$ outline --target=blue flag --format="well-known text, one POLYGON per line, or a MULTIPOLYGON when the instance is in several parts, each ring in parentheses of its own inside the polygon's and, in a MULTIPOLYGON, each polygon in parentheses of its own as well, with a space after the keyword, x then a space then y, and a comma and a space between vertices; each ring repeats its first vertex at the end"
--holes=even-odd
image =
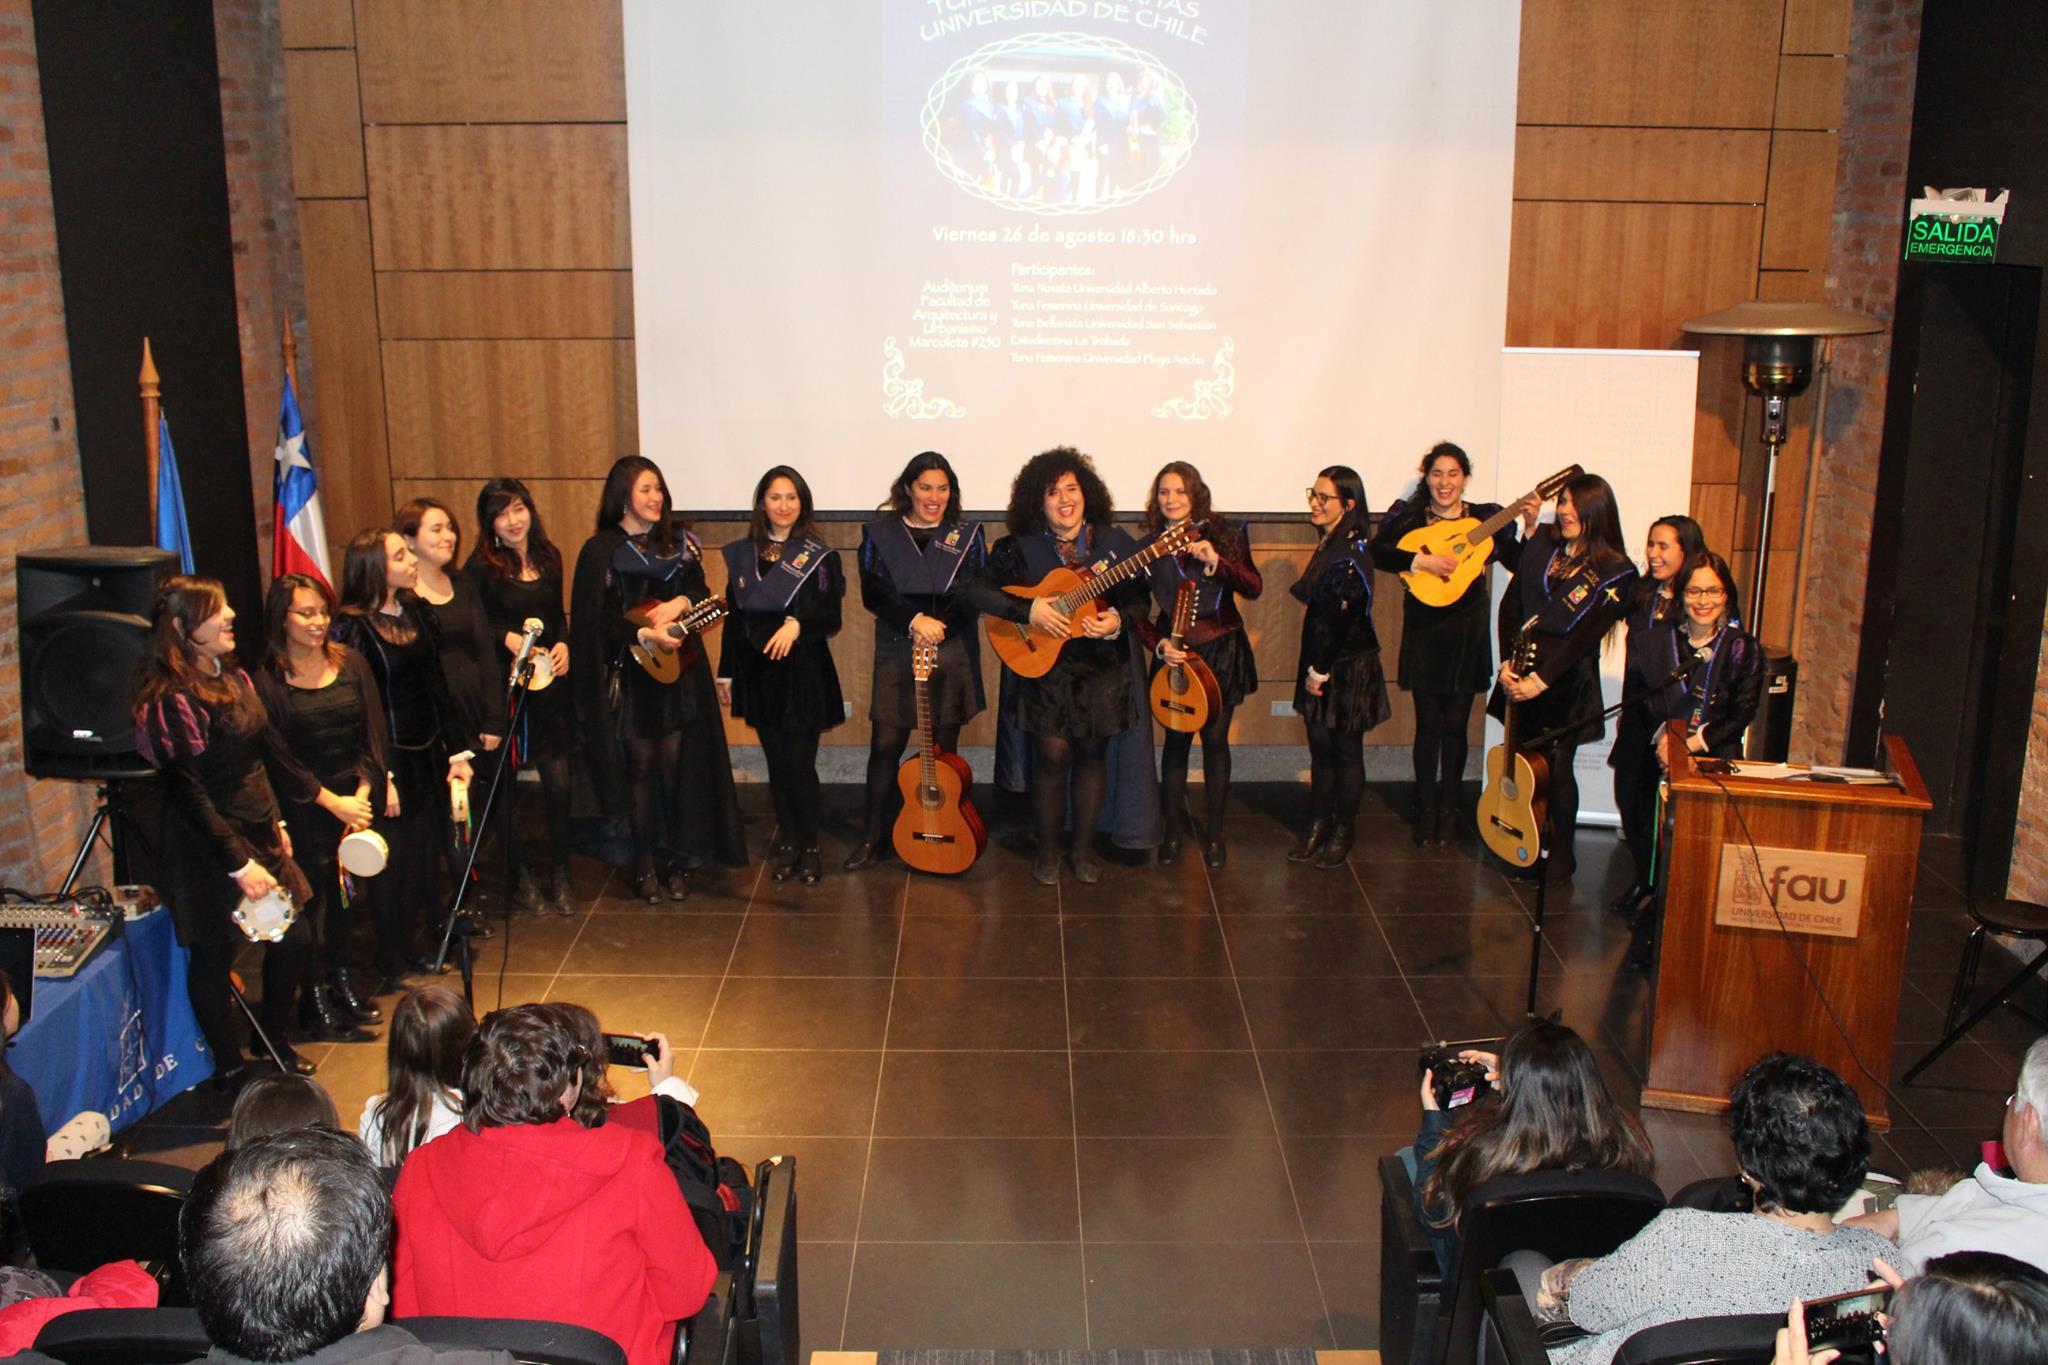
POLYGON ((181 571, 189 575, 195 572, 184 498, 167 418, 159 413, 159 454, 157 484, 156 543, 159 548, 178 552, 181 562, 181 571))

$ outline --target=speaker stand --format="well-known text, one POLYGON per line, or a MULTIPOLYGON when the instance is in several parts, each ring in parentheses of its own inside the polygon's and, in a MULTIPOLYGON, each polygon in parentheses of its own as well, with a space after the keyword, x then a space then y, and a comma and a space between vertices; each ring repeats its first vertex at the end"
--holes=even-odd
POLYGON ((61 900, 70 895, 83 873, 84 867, 103 831, 107 831, 107 846, 113 864, 112 881, 117 884, 124 879, 125 849, 122 837, 124 824, 132 818, 122 806, 122 795, 116 783, 110 781, 96 788, 97 801, 90 824, 75 853, 71 866, 56 896, 61 900))

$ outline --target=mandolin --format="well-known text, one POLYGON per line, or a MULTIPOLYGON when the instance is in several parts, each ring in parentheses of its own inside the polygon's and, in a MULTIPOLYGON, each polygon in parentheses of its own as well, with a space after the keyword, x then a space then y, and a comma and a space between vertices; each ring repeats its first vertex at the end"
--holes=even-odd
MULTIPOLYGON (((1200 732, 1221 707, 1221 690, 1210 667, 1190 651, 1183 665, 1166 665, 1153 675, 1149 691, 1151 712, 1167 730, 1186 733, 1200 732)), ((1179 649, 1195 615, 1198 584, 1191 580, 1182 583, 1177 590, 1171 625, 1170 642, 1179 649)))
POLYGON ((969 764, 956 753, 941 751, 935 742, 929 683, 938 666, 939 645, 912 640, 912 660, 919 753, 899 767, 898 781, 904 803, 894 827, 892 842, 905 864, 917 870, 937 874, 960 874, 969 870, 987 845, 987 831, 968 794, 972 779, 969 764))
MULTIPOLYGON (((719 624, 731 611, 724 597, 713 596, 694 604, 664 629, 669 637, 679 642, 719 624)), ((669 648, 649 649, 635 639, 629 646, 631 655, 644 671, 658 682, 671 685, 678 680, 683 670, 681 650, 669 648)), ((625 611, 626 619, 638 628, 663 630, 651 625, 649 607, 641 606, 625 611)))
POLYGON ((1082 623, 1100 612, 1096 599, 1113 587, 1147 570, 1155 560, 1182 549, 1199 534, 1199 528, 1191 521, 1165 531, 1140 550, 1087 576, 1064 566, 1054 569, 1034 585, 1011 585, 1004 591, 1027 599, 1048 598, 1070 620, 1073 636, 1061 639, 1037 631, 1027 623, 988 619, 988 638, 1003 664, 1021 677, 1036 679, 1051 671, 1068 639, 1080 637, 1082 623))
MULTIPOLYGON (((1548 763, 1546 756, 1518 751, 1517 716, 1518 704, 1511 700, 1506 704, 1502 741, 1486 754, 1485 782, 1475 817, 1484 844, 1501 859, 1518 868, 1535 868, 1543 850, 1543 831, 1547 819, 1548 763)), ((1536 664, 1536 651, 1532 617, 1519 633, 1510 660, 1511 671, 1526 676, 1536 664)))
MULTIPOLYGON (((1493 537, 1517 517, 1514 503, 1483 521, 1472 518, 1430 522, 1407 533, 1397 543, 1400 549, 1420 554, 1450 555, 1459 561, 1447 580, 1430 573, 1412 571, 1401 574, 1411 594, 1426 605, 1439 608, 1453 606, 1483 574, 1491 554, 1493 537)), ((1575 463, 1543 480, 1530 495, 1544 501, 1554 499, 1563 486, 1583 472, 1575 463)), ((1428 497, 1425 490, 1417 496, 1428 497)))

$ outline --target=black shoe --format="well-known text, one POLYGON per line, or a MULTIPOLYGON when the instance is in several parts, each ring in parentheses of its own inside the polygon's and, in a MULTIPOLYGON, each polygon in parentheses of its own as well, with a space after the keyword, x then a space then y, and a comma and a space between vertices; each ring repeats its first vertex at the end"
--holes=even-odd
POLYGON ((1437 841, 1435 837, 1437 822, 1437 812, 1432 808, 1424 807, 1416 813, 1412 822, 1412 840, 1417 847, 1426 847, 1437 841))
POLYGON ((1089 853, 1076 851, 1072 859, 1072 865, 1075 877, 1078 882, 1085 885, 1093 885, 1100 882, 1102 874, 1101 864, 1089 853))
POLYGON ((251 1065, 247 1059, 238 1055, 224 1066, 216 1058, 216 1069, 210 1080, 211 1085, 217 1092, 234 1093, 251 1077, 251 1065))
POLYGON ((662 888, 654 873, 650 871, 637 876, 634 885, 634 896, 648 905, 659 905, 663 899, 662 888))
POLYGON ((850 873, 860 871, 878 862, 879 858, 875 841, 865 839, 855 847, 842 864, 843 870, 850 873))
POLYGON ((772 880, 779 882, 785 882, 796 873, 799 856, 798 850, 792 845, 779 845, 772 851, 770 875, 772 880))
POLYGON ((1313 822, 1298 844, 1285 855, 1292 862, 1307 862, 1313 859, 1331 835, 1334 822, 1327 818, 1320 818, 1313 822))
POLYGON ((815 847, 808 847, 801 853, 799 861, 802 882, 806 885, 815 885, 822 879, 821 851, 815 847))
POLYGON ((1183 841, 1177 837, 1163 841, 1157 853, 1157 862, 1163 866, 1170 866, 1178 863, 1183 847, 1183 841))
POLYGON ((666 880, 665 889, 670 902, 679 903, 686 901, 690 894, 686 874, 680 870, 672 870, 666 880))
POLYGON ((1326 870, 1345 866, 1355 836, 1350 829, 1339 829, 1334 832, 1322 846, 1313 863, 1316 868, 1326 870))
POLYGON ((457 931, 476 941, 483 941, 495 937, 495 931, 480 910, 465 909, 459 913, 457 931))
POLYGON ((374 1025, 383 1023, 383 1015, 372 999, 359 994, 347 968, 336 968, 326 975, 326 984, 335 999, 356 1024, 374 1025))
POLYGON ((1212 869, 1219 869, 1225 867, 1227 860, 1227 851, 1225 843, 1220 836, 1206 841, 1204 848, 1204 859, 1206 866, 1212 869))
POLYGON ((298 1053, 283 1037, 273 1034, 272 1039, 278 1059, 283 1063, 284 1070, 289 1073, 304 1077, 310 1077, 316 1073, 317 1067, 311 1060, 298 1053))
POLYGON ((1032 875, 1037 883, 1044 886, 1056 886, 1059 882, 1059 858, 1055 855, 1042 852, 1033 860, 1032 875))
POLYGON ((1434 844, 1438 846, 1449 846, 1455 843, 1458 818, 1455 809, 1444 809, 1437 813, 1434 832, 1434 844))
POLYGON ((359 1043, 374 1041, 377 1035, 358 1026, 328 986, 319 985, 303 991, 300 1000, 300 1029, 311 1041, 359 1043))
POLYGON ((1634 915, 1642 904, 1650 896, 1650 888, 1638 881, 1611 902, 1608 908, 1615 914, 1634 915))
POLYGON ((554 870, 552 881, 552 890, 547 907, 559 916, 570 917, 576 913, 575 900, 567 864, 560 864, 554 870))
POLYGON ((522 870, 518 876, 514 892, 514 902, 519 913, 533 915, 545 913, 547 908, 546 899, 537 880, 529 870, 522 870))

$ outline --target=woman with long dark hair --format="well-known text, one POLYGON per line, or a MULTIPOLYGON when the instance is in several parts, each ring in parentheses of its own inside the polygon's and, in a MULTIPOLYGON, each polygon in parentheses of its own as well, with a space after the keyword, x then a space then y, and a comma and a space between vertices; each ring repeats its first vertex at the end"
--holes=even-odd
POLYGON ((367 1100, 356 1131, 382 1167, 399 1167, 412 1150, 454 1129, 462 1121, 462 1060, 477 1027, 476 1018, 461 991, 438 985, 427 985, 407 993, 393 1008, 387 1052, 387 1089, 367 1100))
MULTIPOLYGON (((532 914, 548 909, 565 916, 575 913, 570 876, 571 759, 575 744, 572 701, 567 686, 557 686, 570 669, 562 555, 549 538, 528 488, 515 478, 489 480, 478 493, 479 542, 462 570, 477 586, 494 647, 497 678, 509 680, 529 619, 541 622, 533 651, 545 657, 547 682, 527 689, 517 727, 507 736, 511 754, 499 760, 539 774, 552 883, 545 897, 531 871, 517 828, 512 799, 501 799, 507 859, 518 907, 532 914)), ((500 797, 511 798, 517 791, 516 783, 508 783, 500 797)), ((537 662, 534 675, 538 683, 544 673, 537 662)))
POLYGON ((1423 1121, 1413 1149, 1415 1200, 1446 1275, 1451 1272, 1465 1197, 1486 1180, 1544 1170, 1619 1170, 1650 1176, 1656 1163, 1652 1145, 1637 1120, 1613 1099, 1590 1048, 1572 1028, 1553 1022, 1532 1022, 1507 1037, 1498 1055, 1469 1050, 1460 1057, 1486 1065, 1492 1091, 1459 1112, 1439 1109, 1431 1073, 1425 1072, 1421 1088, 1423 1121))
POLYGON ((1654 692, 1649 710, 1652 723, 1660 734, 1668 720, 1683 721, 1687 732, 1686 744, 1690 753, 1718 758, 1740 758, 1744 734, 1760 709, 1766 672, 1763 646, 1739 622, 1739 593, 1732 569, 1722 557, 1708 550, 1688 562, 1681 575, 1682 615, 1666 633, 1648 633, 1630 662, 1630 680, 1654 692), (1658 683, 1689 661, 1695 664, 1688 678, 1658 687, 1658 683))
POLYGON ((1388 718, 1390 711, 1372 612, 1374 567, 1368 537, 1370 514, 1361 477, 1347 465, 1322 469, 1307 492, 1310 522, 1322 534, 1316 549, 1290 592, 1305 605, 1293 706, 1304 722, 1311 761, 1312 824, 1287 858, 1328 870, 1346 865, 1364 786, 1363 734, 1388 718))
POLYGON ((394 514, 394 526, 416 557, 415 595, 434 624, 444 675, 467 732, 476 736, 481 750, 489 754, 501 745, 505 726, 504 679, 498 675, 490 630, 475 581, 460 573, 462 529, 451 507, 435 498, 419 497, 404 503, 394 514))
POLYGON ((363 657, 374 675, 385 712, 387 773, 377 824, 390 849, 386 869, 368 883, 380 995, 401 990, 405 976, 432 970, 419 953, 415 935, 430 919, 425 908, 440 901, 438 879, 439 855, 449 811, 450 783, 470 781, 473 743, 447 685, 439 657, 435 627, 413 592, 417 564, 403 537, 393 530, 374 528, 357 534, 344 557, 341 603, 330 633, 363 657))
POLYGON ((928 684, 935 743, 940 750, 957 751, 960 729, 986 706, 977 632, 978 612, 964 588, 982 574, 987 554, 980 525, 961 522, 962 500, 958 478, 944 455, 928 450, 910 459, 892 486, 884 515, 864 526, 859 554, 862 603, 876 618, 865 817, 862 838, 844 864, 847 871, 859 871, 887 853, 889 823, 900 801, 897 777, 900 761, 917 722, 912 661, 913 642, 938 646, 937 669, 928 684))
MULTIPOLYGON (((281 888, 299 908, 309 904, 312 889, 291 854, 291 845, 264 762, 280 745, 251 679, 235 661, 235 615, 218 580, 175 574, 160 582, 153 607, 149 648, 138 670, 135 703, 138 753, 165 777, 162 824, 156 844, 162 859, 160 890, 171 907, 179 939, 189 950, 187 985, 192 1008, 214 1058, 217 1083, 232 1084, 247 1067, 234 1021, 230 976, 236 954, 247 941, 231 916, 240 900, 262 900, 281 888)), ((311 1075, 315 1065, 295 1052, 286 1036, 294 996, 314 947, 310 922, 302 915, 263 952, 260 1022, 288 1069, 311 1075)), ((311 802, 317 793, 310 789, 287 791, 292 800, 311 802)))
MULTIPOLYGON (((1491 685, 1495 664, 1491 635, 1490 574, 1484 569, 1455 603, 1439 607, 1405 593, 1397 683, 1410 695, 1416 714, 1412 758, 1416 787, 1413 836, 1416 845, 1450 844, 1458 815, 1469 749, 1469 732, 1474 700, 1491 685)), ((1371 541, 1374 563, 1385 572, 1450 575, 1459 563, 1452 555, 1402 550, 1402 538, 1438 523, 1489 519, 1503 510, 1499 504, 1467 501, 1466 490, 1471 472, 1470 458, 1459 445, 1442 440, 1423 455, 1416 495, 1392 504, 1371 541)), ((1487 564, 1513 564, 1521 551, 1517 527, 1512 520, 1491 539, 1487 564)), ((1532 515, 1537 505, 1531 498, 1523 510, 1532 515)))
POLYGON ((1688 515, 1671 514, 1652 523, 1645 538, 1645 568, 1626 619, 1625 649, 1628 664, 1622 697, 1630 702, 1616 717, 1616 739, 1609 756, 1624 842, 1630 853, 1635 874, 1631 885, 1610 907, 1621 913, 1635 913, 1650 896, 1654 853, 1658 775, 1649 689, 1651 685, 1669 672, 1640 678, 1636 662, 1665 651, 1666 641, 1652 647, 1648 637, 1671 628, 1684 611, 1679 589, 1683 567, 1708 550, 1699 524, 1688 515))
POLYGON ((1520 623, 1535 641, 1535 663, 1526 675, 1512 671, 1514 639, 1503 639, 1500 676, 1489 703, 1489 713, 1500 719, 1510 699, 1519 705, 1518 729, 1530 739, 1561 730, 1549 744, 1549 876, 1568 881, 1575 869, 1574 845, 1580 797, 1573 764, 1577 747, 1605 735, 1599 669, 1600 647, 1623 618, 1633 597, 1636 571, 1623 546, 1618 510, 1609 484, 1597 475, 1583 474, 1567 483, 1557 498, 1556 525, 1539 525, 1527 533, 1503 617, 1520 623))
POLYGON ((1092 885, 1102 876, 1091 844, 1105 794, 1109 741, 1133 724, 1133 682, 1129 644, 1122 638, 1127 615, 1142 614, 1145 588, 1136 579, 1119 585, 1101 600, 1101 610, 1076 625, 1048 598, 1023 598, 1003 590, 1012 585, 1034 584, 1059 567, 1083 572, 1128 556, 1139 547, 1113 523, 1114 501, 1086 455, 1068 446, 1034 455, 1014 479, 1006 517, 1008 532, 991 550, 985 574, 969 589, 981 613, 1068 641, 1051 670, 1038 679, 1017 678, 1017 724, 1034 742, 1030 786, 1039 837, 1032 875, 1043 886, 1058 883, 1063 819, 1071 803, 1073 835, 1072 866, 1077 881, 1092 885))
POLYGON ((266 654, 253 680, 281 742, 270 764, 284 790, 317 790, 312 802, 286 801, 284 808, 296 858, 315 894, 303 911, 320 949, 302 986, 300 1022, 310 1037, 324 1041, 366 1042, 375 1037, 360 1026, 382 1021, 370 993, 356 990, 350 971, 357 893, 344 883, 336 856, 343 836, 371 826, 387 772, 384 713, 374 676, 362 656, 330 638, 334 601, 326 583, 310 574, 289 573, 272 580, 265 602, 266 654))
POLYGON ((817 537, 811 489, 796 469, 780 464, 763 473, 754 493, 749 536, 723 546, 732 616, 723 631, 718 688, 735 716, 755 728, 766 760, 778 827, 770 871, 781 882, 799 874, 806 885, 821 879, 820 796, 816 762, 821 734, 844 721, 844 704, 828 641, 840 629, 846 581, 838 553, 817 537))
MULTIPOLYGON (((1201 529, 1185 550, 1154 563, 1147 581, 1158 614, 1133 618, 1136 633, 1164 667, 1179 666, 1191 655, 1199 659, 1216 678, 1221 704, 1198 733, 1202 744, 1206 817, 1203 850, 1208 867, 1223 867, 1227 858, 1224 825, 1232 771, 1229 730, 1235 710, 1258 685, 1256 662, 1235 599, 1256 599, 1264 588, 1261 574, 1252 562, 1246 529, 1213 511, 1211 491, 1193 464, 1173 460, 1155 475, 1146 504, 1145 530, 1153 536, 1192 522, 1201 529), (1195 616, 1179 648, 1170 639, 1174 607, 1182 584, 1196 584, 1195 616)), ((1157 860, 1168 866, 1178 861, 1186 827, 1185 796, 1194 732, 1167 731, 1161 750, 1161 793, 1164 833, 1157 860)))
POLYGON ((585 665, 575 673, 575 694, 583 751, 605 810, 626 813, 632 833, 634 894, 649 905, 688 898, 687 872, 714 859, 741 867, 746 861, 744 833, 717 699, 700 637, 674 639, 664 629, 709 595, 699 539, 673 517, 669 491, 659 468, 641 456, 625 456, 613 463, 600 498, 594 532, 578 555, 572 585, 571 647, 585 665), (636 642, 649 651, 680 655, 681 677, 666 685, 635 664, 629 649, 636 642), (644 611, 647 624, 639 626, 625 616, 630 609, 644 611))

